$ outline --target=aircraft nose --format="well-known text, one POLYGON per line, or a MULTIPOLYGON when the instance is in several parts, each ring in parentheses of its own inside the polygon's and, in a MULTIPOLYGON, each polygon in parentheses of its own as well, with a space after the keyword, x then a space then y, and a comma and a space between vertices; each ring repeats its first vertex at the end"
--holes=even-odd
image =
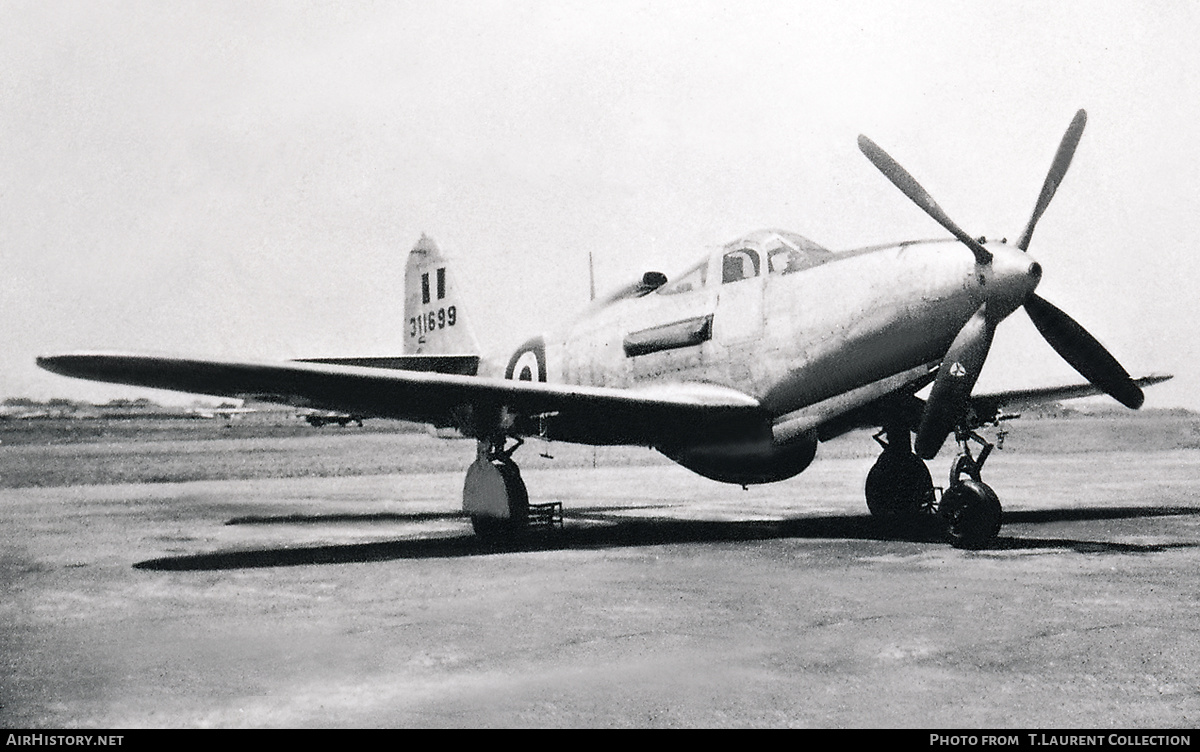
POLYGON ((1042 266, 1023 251, 1003 246, 995 246, 993 251, 994 257, 993 264, 994 274, 990 295, 994 303, 1006 309, 1014 309, 1022 304, 1038 285, 1042 276, 1042 266))
POLYGON ((1017 305, 1021 304, 1025 298, 1032 294, 1040 282, 1042 275, 1042 268, 1039 263, 1022 253, 1020 257, 1013 259, 1009 278, 1012 292, 1015 296, 1017 305))

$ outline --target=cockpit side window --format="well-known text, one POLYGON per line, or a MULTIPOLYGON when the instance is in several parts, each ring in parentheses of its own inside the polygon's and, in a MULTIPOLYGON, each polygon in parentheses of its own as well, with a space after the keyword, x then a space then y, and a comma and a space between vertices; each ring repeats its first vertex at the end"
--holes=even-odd
POLYGON ((766 252, 768 260, 768 266, 770 274, 788 274, 818 266, 830 260, 834 254, 798 236, 793 236, 792 240, 776 234, 774 243, 768 245, 766 252))
POLYGON ((779 247, 768 251, 769 272, 773 274, 786 274, 808 268, 804 256, 797 250, 786 247, 779 247))
POLYGON ((681 275, 675 280, 660 288, 660 294, 678 294, 700 289, 704 287, 706 280, 708 262, 704 261, 681 275))
POLYGON ((722 262, 722 283, 728 283, 756 277, 760 271, 760 265, 758 253, 745 247, 726 253, 722 262))

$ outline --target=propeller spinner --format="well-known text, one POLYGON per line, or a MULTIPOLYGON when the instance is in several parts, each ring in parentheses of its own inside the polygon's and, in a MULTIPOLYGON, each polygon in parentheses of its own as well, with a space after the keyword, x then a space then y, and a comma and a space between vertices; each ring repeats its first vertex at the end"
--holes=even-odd
MULTIPOLYGON (((914 449, 921 458, 930 459, 936 455, 949 433, 961 418, 990 348, 996 322, 987 313, 985 304, 964 326, 947 351, 930 393, 916 438, 914 449)), ((1038 330, 1056 352, 1091 383, 1131 409, 1140 407, 1144 399, 1142 391, 1110 353, 1078 323, 1052 304, 1030 291, 1022 304, 1038 330)), ((971 250, 978 265, 990 265, 994 255, 958 226, 914 178, 882 149, 865 136, 859 135, 860 151, 903 193, 971 250)), ((1067 171, 1086 124, 1086 112, 1081 109, 1076 114, 1061 141, 1031 216, 1017 243, 1020 251, 1027 251, 1034 229, 1052 199, 1067 171)))

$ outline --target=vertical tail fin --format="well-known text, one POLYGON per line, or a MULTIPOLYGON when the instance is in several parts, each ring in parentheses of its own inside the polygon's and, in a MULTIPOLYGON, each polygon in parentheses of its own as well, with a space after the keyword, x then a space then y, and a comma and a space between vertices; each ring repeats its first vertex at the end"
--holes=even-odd
POLYGON ((409 254, 405 274, 405 326, 404 355, 429 354, 477 355, 479 351, 477 341, 465 316, 461 290, 456 284, 447 259, 432 239, 423 234, 409 254))

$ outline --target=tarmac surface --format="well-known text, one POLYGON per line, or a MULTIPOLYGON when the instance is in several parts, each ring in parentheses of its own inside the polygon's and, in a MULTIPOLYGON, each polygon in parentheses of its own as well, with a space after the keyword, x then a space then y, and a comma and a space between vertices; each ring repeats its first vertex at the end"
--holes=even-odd
MULTIPOLYGON (((795 480, 747 490, 706 481, 674 465, 525 471, 533 502, 563 500, 566 528, 519 551, 483 548, 457 514, 463 472, 331 478, 232 480, 0 489, 0 727, 1155 727, 1195 728, 1200 717, 1200 450, 1040 455, 996 454, 984 475, 1005 503, 1005 526, 992 549, 957 551, 922 531, 891 533, 867 516, 860 492, 871 458, 820 458, 795 480)), ((937 483, 949 462, 930 463, 937 483)))

